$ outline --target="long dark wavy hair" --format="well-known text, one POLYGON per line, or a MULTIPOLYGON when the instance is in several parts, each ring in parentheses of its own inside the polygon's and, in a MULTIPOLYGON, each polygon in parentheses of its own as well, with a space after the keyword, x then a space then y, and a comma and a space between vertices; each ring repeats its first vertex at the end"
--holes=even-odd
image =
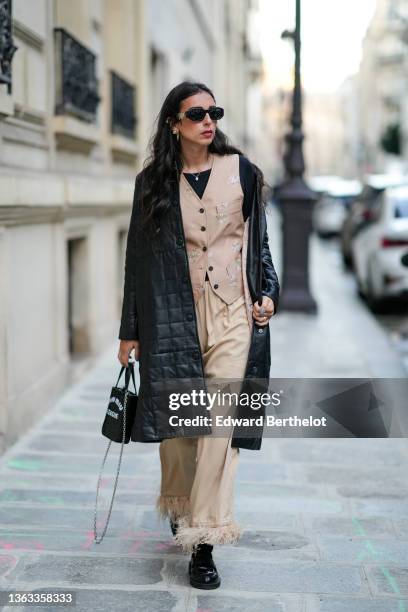
MULTIPOLYGON (((168 119, 176 120, 176 116, 180 111, 182 101, 190 96, 200 92, 206 92, 211 95, 216 103, 214 94, 209 87, 202 83, 189 81, 183 81, 172 89, 168 94, 155 121, 158 127, 151 137, 148 144, 149 154, 144 163, 141 173, 140 205, 141 213, 140 219, 141 227, 148 230, 157 224, 159 218, 167 212, 173 204, 171 196, 174 186, 178 185, 183 166, 180 143, 173 134, 168 119)), ((208 146, 209 152, 221 155, 242 153, 238 148, 229 143, 228 138, 217 125, 214 138, 208 146)), ((258 200, 265 206, 262 195, 264 185, 270 185, 264 181, 263 173, 256 165, 252 163, 257 178, 258 200)))

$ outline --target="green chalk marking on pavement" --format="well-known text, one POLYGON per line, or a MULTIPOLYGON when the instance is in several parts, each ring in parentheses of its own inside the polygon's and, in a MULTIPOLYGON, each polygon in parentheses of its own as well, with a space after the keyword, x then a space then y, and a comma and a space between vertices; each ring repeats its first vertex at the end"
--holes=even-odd
MULTIPOLYGON (((65 503, 62 497, 48 495, 40 495, 37 499, 33 499, 32 502, 42 503, 46 503, 56 505, 62 505, 65 503)), ((0 493, 0 502, 16 502, 20 501, 19 490, 5 490, 0 493)), ((26 499, 21 501, 27 501, 26 499)))
MULTIPOLYGON (((399 587, 398 583, 394 576, 392 576, 389 569, 381 564, 380 568, 390 587, 393 592, 398 595, 401 595, 401 591, 399 587)), ((356 517, 352 517, 352 521, 354 524, 360 536, 361 535, 366 535, 366 533, 358 518, 356 517)), ((378 555, 371 541, 368 538, 365 542, 365 545, 369 552, 374 556, 378 555)), ((408 612, 404 601, 398 599, 398 612, 408 612)), ((358 559, 363 558, 368 555, 364 551, 358 555, 358 559)))
POLYGON ((13 478, 12 482, 10 485, 4 484, 1 486, 4 488, 7 486, 11 486, 15 487, 18 486, 27 487, 31 487, 32 481, 28 480, 24 480, 17 478, 13 478))
POLYGON ((381 552, 376 550, 373 545, 369 540, 364 541, 365 548, 366 546, 367 551, 363 551, 358 555, 358 559, 360 560, 368 556, 372 555, 372 556, 380 558, 383 554, 381 552))
POLYGON ((61 505, 64 504, 64 499, 60 497, 52 496, 40 496, 38 500, 39 502, 46 503, 61 505))
POLYGON ((16 469, 28 471, 38 471, 41 467, 41 461, 29 460, 12 459, 7 463, 7 467, 12 469, 16 469))
POLYGON ((381 570, 391 586, 392 589, 396 594, 401 595, 401 592, 398 584, 395 578, 390 574, 389 569, 383 566, 380 566, 381 570))
POLYGON ((359 533, 357 534, 362 535, 366 535, 365 532, 364 528, 360 525, 359 521, 356 517, 352 517, 352 521, 354 524, 356 529, 359 533))
POLYGON ((18 499, 18 495, 17 497, 12 491, 7 490, 0 493, 0 502, 15 501, 18 499))

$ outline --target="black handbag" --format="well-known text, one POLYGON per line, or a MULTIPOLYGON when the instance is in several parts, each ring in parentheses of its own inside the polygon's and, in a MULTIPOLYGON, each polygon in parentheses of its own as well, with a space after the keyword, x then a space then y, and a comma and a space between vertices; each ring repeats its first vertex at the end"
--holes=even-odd
POLYGON ((127 367, 122 366, 116 385, 112 388, 104 422, 102 428, 102 434, 114 442, 121 443, 124 437, 124 444, 129 443, 132 428, 136 413, 138 394, 137 396, 133 362, 129 362, 127 367), (126 368, 125 381, 125 387, 118 387, 119 381, 126 368), (129 391, 130 374, 132 377, 135 392, 129 391), (124 420, 126 426, 124 429, 124 420))
POLYGON ((116 385, 112 387, 105 417, 102 427, 102 434, 109 439, 109 441, 101 467, 98 480, 95 505, 94 518, 94 539, 95 543, 100 543, 104 539, 109 522, 111 514, 119 476, 122 458, 124 444, 129 442, 133 425, 136 415, 137 403, 138 397, 136 389, 134 370, 134 362, 129 361, 127 366, 122 366, 116 385), (104 467, 112 441, 114 442, 121 443, 121 446, 113 492, 106 522, 101 536, 97 536, 97 515, 98 495, 104 467), (126 368, 124 387, 118 387, 119 381, 126 368), (135 391, 133 393, 129 388, 130 376, 132 378, 135 391))

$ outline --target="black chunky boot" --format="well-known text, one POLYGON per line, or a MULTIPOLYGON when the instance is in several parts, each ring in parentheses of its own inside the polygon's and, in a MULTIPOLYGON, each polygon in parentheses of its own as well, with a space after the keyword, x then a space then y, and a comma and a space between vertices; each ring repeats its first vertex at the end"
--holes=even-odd
POLYGON ((190 583, 193 587, 201 589, 214 589, 219 587, 221 583, 221 580, 218 574, 217 569, 212 558, 213 545, 205 544, 198 544, 193 550, 191 559, 189 563, 189 569, 190 583))

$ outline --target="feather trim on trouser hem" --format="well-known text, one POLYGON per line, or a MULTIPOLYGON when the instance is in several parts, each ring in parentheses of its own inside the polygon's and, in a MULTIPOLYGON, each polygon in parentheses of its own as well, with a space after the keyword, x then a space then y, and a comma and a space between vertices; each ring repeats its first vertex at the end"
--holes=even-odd
POLYGON ((184 552, 192 552, 194 546, 198 544, 205 543, 213 545, 218 544, 229 544, 236 543, 242 535, 243 530, 237 523, 233 522, 218 526, 198 526, 190 527, 190 519, 186 516, 178 520, 178 528, 176 536, 174 537, 175 543, 181 546, 184 552))
POLYGON ((186 515, 190 512, 190 498, 187 496, 171 496, 159 495, 156 501, 156 509, 159 515, 162 519, 166 519, 168 517, 174 520, 186 515))

